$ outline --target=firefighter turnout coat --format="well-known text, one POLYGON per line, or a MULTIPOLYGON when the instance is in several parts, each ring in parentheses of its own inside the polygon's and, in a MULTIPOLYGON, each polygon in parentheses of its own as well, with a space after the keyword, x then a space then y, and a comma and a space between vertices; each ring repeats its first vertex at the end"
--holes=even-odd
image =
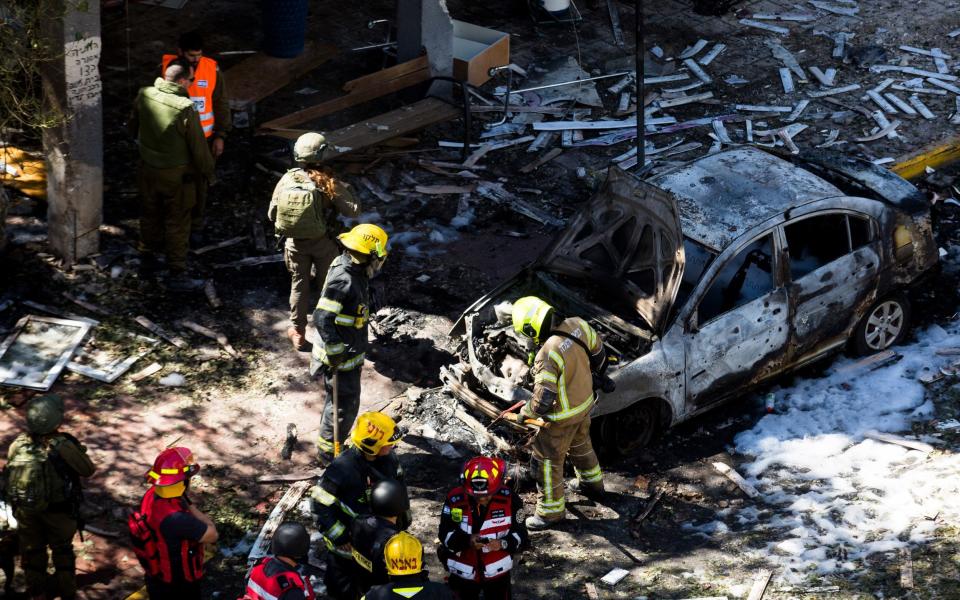
POLYGON ((348 253, 344 252, 333 261, 328 271, 321 296, 313 316, 313 320, 321 339, 312 346, 311 374, 315 375, 320 368, 331 364, 331 359, 335 354, 340 361, 336 369, 347 372, 362 366, 368 344, 369 296, 369 282, 364 265, 353 262, 348 253))

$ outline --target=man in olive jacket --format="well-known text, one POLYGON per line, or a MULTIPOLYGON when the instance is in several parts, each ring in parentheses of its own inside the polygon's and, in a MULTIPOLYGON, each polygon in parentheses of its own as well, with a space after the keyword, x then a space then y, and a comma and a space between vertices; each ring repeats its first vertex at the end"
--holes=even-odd
POLYGON ((82 498, 79 478, 93 475, 95 468, 84 447, 74 436, 58 430, 63 418, 63 401, 58 395, 48 395, 36 398, 27 405, 27 431, 16 438, 8 450, 8 460, 5 469, 6 499, 13 508, 18 527, 21 561, 30 597, 44 597, 48 583, 54 583, 58 591, 54 595, 66 600, 72 600, 76 595, 74 538, 79 526, 79 505, 82 498), (49 548, 55 572, 52 582, 47 574, 49 548))
POLYGON ((172 290, 194 287, 185 274, 191 224, 191 212, 195 202, 198 177, 212 183, 214 179, 214 162, 196 111, 186 91, 193 80, 193 67, 181 59, 170 61, 162 77, 150 87, 140 88, 129 125, 131 132, 137 135, 141 160, 139 178, 141 201, 141 248, 144 272, 148 274, 156 269, 155 253, 165 254, 170 276, 167 283, 172 290))

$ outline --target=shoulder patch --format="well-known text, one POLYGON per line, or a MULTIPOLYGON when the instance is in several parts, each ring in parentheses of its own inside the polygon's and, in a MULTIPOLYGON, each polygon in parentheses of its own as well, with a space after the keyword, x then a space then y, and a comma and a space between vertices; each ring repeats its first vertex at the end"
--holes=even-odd
POLYGON ((458 523, 463 521, 463 510, 460 508, 455 508, 451 510, 451 517, 453 521, 458 523))

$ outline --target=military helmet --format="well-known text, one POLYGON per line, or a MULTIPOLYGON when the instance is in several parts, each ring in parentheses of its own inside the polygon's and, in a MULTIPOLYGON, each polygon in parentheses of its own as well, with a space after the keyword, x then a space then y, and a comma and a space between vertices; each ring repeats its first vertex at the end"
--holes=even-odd
POLYGON ((323 153, 327 146, 325 138, 322 134, 314 132, 309 132, 300 136, 296 141, 294 145, 294 161, 307 163, 320 162, 323 153))
POLYGON ((372 456, 377 456, 383 447, 396 445, 402 437, 402 432, 393 419, 384 413, 376 412, 362 413, 358 418, 351 434, 351 441, 359 450, 365 454, 372 456))
POLYGON ((385 517, 398 517, 410 509, 410 502, 406 486, 402 483, 392 480, 383 480, 374 485, 371 491, 371 508, 374 515, 385 517))
POLYGON ((533 296, 528 296, 518 299, 513 305, 512 319, 514 331, 539 343, 541 334, 550 332, 543 329, 549 329, 552 322, 553 308, 540 298, 533 296))
POLYGON ((423 552, 422 545, 417 538, 405 532, 401 532, 389 538, 384 549, 384 557, 388 574, 393 576, 412 575, 422 572, 423 558, 423 552))
POLYGON ((62 398, 56 394, 48 394, 33 398, 27 406, 26 419, 28 431, 34 434, 43 435, 55 431, 63 421, 64 413, 64 404, 62 398))
POLYGON ((308 555, 310 542, 310 538, 305 528, 302 524, 293 522, 285 522, 280 525, 275 532, 271 544, 271 551, 274 556, 282 556, 293 559, 298 562, 306 562, 308 555))

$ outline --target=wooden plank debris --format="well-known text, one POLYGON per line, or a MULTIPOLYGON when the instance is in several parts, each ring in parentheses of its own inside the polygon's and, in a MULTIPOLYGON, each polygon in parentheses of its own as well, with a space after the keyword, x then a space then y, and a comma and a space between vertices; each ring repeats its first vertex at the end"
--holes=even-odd
POLYGON ((710 51, 699 59, 698 60, 699 63, 704 66, 708 65, 714 60, 726 49, 726 45, 718 42, 712 47, 710 51))
POLYGON ((792 122, 797 120, 812 101, 805 99, 798 102, 798 103, 791 113, 783 119, 787 122, 792 122))
POLYGON ((612 31, 615 45, 620 48, 623 48, 625 44, 623 32, 620 21, 619 9, 616 0, 607 0, 608 13, 610 18, 612 31))
POLYGON ((440 195, 463 194, 468 194, 476 190, 476 185, 467 185, 463 186, 451 185, 418 185, 414 188, 417 193, 428 195, 440 195))
POLYGON ((496 448, 500 452, 508 454, 512 452, 513 446, 498 436, 492 433, 470 414, 459 408, 455 408, 454 414, 457 418, 489 444, 496 448))
POLYGON ((895 65, 874 65, 870 67, 870 71, 876 73, 881 73, 894 71, 914 75, 919 77, 930 78, 942 81, 957 81, 959 77, 952 75, 942 74, 915 68, 895 65))
POLYGON ((883 94, 884 98, 897 108, 900 111, 909 116, 915 116, 918 114, 916 110, 906 102, 891 92, 887 92, 883 94))
POLYGON ((533 172, 543 165, 560 155, 564 151, 560 148, 554 148, 520 168, 520 172, 526 174, 533 172))
POLYGON ((745 480, 736 470, 722 462, 713 462, 712 466, 718 471, 739 487, 748 497, 755 498, 760 496, 760 492, 745 480))
POLYGON ((267 97, 337 55, 337 49, 334 45, 314 43, 308 41, 302 53, 293 59, 277 58, 260 53, 247 58, 225 72, 225 78, 229 83, 231 108, 243 110, 262 99, 267 97), (270 76, 264 77, 267 72, 270 76))
POLYGON ((690 71, 696 77, 705 83, 709 84, 712 83, 712 79, 700 66, 697 62, 692 59, 687 59, 682 62, 690 71))
POLYGON ((791 31, 787 28, 773 25, 760 21, 744 18, 739 19, 740 24, 759 29, 783 35, 788 35, 791 31))
POLYGON ((914 588, 913 564, 912 561, 911 551, 909 547, 905 547, 899 549, 900 561, 900 587, 906 590, 910 590, 914 588))
POLYGON ((862 142, 876 141, 884 137, 889 137, 890 134, 895 133, 897 128, 901 125, 901 121, 895 120, 874 134, 859 138, 854 138, 854 141, 859 143, 862 142))
POLYGON ((912 440, 891 434, 874 431, 869 431, 864 433, 864 437, 872 440, 901 446, 910 449, 919 451, 926 454, 933 452, 936 449, 932 446, 923 442, 912 440))
POLYGON ((717 119, 712 122, 712 127, 718 141, 724 144, 734 144, 728 133, 723 123, 717 119))
POLYGON ((284 260, 282 252, 281 254, 277 254, 262 256, 249 257, 226 263, 221 263, 213 265, 215 269, 220 269, 232 267, 236 268, 259 265, 277 263, 282 263, 284 260))
POLYGON ((837 88, 831 88, 826 90, 814 91, 808 92, 808 96, 812 98, 817 98, 841 94, 861 89, 860 84, 851 84, 846 86, 837 88))
POLYGON ((760 569, 754 581, 746 600, 762 600, 763 597, 772 576, 772 571, 765 569, 760 569))
POLYGON ((151 332, 175 346, 182 349, 187 347, 187 342, 178 336, 169 333, 158 325, 154 323, 146 317, 141 315, 135 318, 135 322, 151 332))
POLYGON ((913 87, 897 84, 893 84, 890 89, 901 91, 909 92, 913 94, 922 94, 942 96, 948 95, 948 91, 941 89, 936 89, 920 87, 913 87))
POLYGON ((494 142, 485 144, 471 154, 463 163, 463 167, 468 169, 472 167, 489 152, 507 148, 528 142, 534 140, 534 136, 525 136, 515 139, 498 142, 494 142))
POLYGON ((757 105, 743 104, 737 104, 733 107, 738 111, 753 112, 768 112, 787 113, 791 113, 794 109, 790 106, 757 105))
POLYGON ((810 71, 819 82, 822 85, 826 87, 833 87, 837 70, 833 68, 828 68, 825 72, 815 66, 808 67, 810 71))
POLYGON ((928 78, 927 81, 935 86, 957 95, 960 95, 960 88, 935 78, 928 78))
POLYGON ((647 504, 643 512, 633 519, 633 524, 638 524, 645 520, 649 516, 660 500, 664 493, 663 489, 658 489, 654 496, 647 504))
POLYGON ((235 350, 229 342, 226 336, 189 320, 181 320, 177 322, 178 326, 188 329, 218 342, 231 357, 235 358, 240 358, 239 352, 235 350))
POLYGON ((80 299, 67 292, 62 292, 62 296, 68 300, 89 311, 101 316, 107 316, 110 314, 106 310, 96 305, 80 299))
POLYGON ((836 369, 836 373, 849 373, 857 371, 864 368, 871 367, 875 368, 887 364, 900 355, 893 350, 890 349, 868 356, 849 364, 840 367, 836 369))
POLYGON ((522 215, 548 226, 559 227, 564 225, 565 221, 531 205, 504 189, 503 184, 491 182, 480 182, 477 188, 477 193, 485 198, 505 205, 522 215))
POLYGON ((585 585, 585 589, 587 596, 589 600, 599 600, 599 595, 594 584, 588 581, 585 585))
MULTIPOLYGON (((533 127, 535 131, 592 130, 603 130, 629 128, 636 128, 638 120, 634 117, 622 120, 582 121, 577 120, 571 121, 555 121, 534 123, 533 127)), ((676 123, 676 119, 672 117, 658 117, 645 120, 647 124, 658 125, 676 123)), ((529 135, 529 139, 534 139, 529 135)))
POLYGON ((195 255, 202 255, 211 251, 226 248, 240 243, 248 239, 248 236, 244 235, 245 236, 239 236, 205 246, 201 248, 190 251, 195 255))
POLYGON ((670 75, 651 77, 644 77, 644 85, 653 85, 678 81, 689 79, 689 74, 685 73, 679 73, 670 75))
POLYGON ((159 372, 163 367, 160 363, 154 362, 136 373, 130 376, 130 383, 137 383, 159 372))
POLYGON ((892 105, 875 90, 868 90, 866 93, 869 99, 873 101, 880 109, 889 114, 895 114, 899 111, 892 105))
MULTIPOLYGON (((537 114, 560 115, 567 113, 568 109, 559 107, 514 105, 512 104, 507 107, 507 112, 512 113, 532 113, 537 114)), ((503 113, 503 107, 502 102, 494 106, 481 106, 471 105, 470 109, 471 113, 488 113, 492 112, 503 113)))
POLYGON ((282 522, 287 512, 295 507, 311 485, 311 481, 300 481, 293 484, 286 492, 271 512, 258 535, 248 555, 247 561, 248 571, 252 568, 256 561, 268 554, 273 535, 277 528, 282 522))
POLYGON ((222 308, 222 302, 218 297, 214 283, 212 279, 207 279, 204 284, 204 292, 209 304, 215 309, 222 308))
POLYGON ((97 320, 66 312, 47 305, 32 301, 27 300, 21 302, 22 305, 28 308, 62 318, 74 320, 93 326, 97 326, 101 323, 97 320))
POLYGON ((907 52, 921 55, 933 58, 940 58, 949 60, 953 57, 944 53, 941 49, 937 48, 930 50, 914 47, 907 45, 900 45, 899 49, 907 52))
POLYGON ((290 483, 310 480, 321 476, 325 470, 324 468, 317 468, 304 471, 280 474, 268 474, 257 477, 256 483, 290 483))
MULTIPOLYGON (((714 97, 712 92, 704 92, 704 93, 686 96, 681 96, 676 98, 664 99, 659 100, 658 104, 660 108, 669 108, 697 102, 701 102, 714 97)), ((655 122, 650 124, 654 125, 659 124, 673 124, 671 123, 661 123, 655 122)), ((658 120, 661 121, 666 118, 662 118, 658 120)), ((675 123, 676 119, 673 119, 673 123, 675 123)), ((652 121, 648 119, 647 122, 652 121)))
POLYGON ((766 20, 796 22, 806 22, 813 21, 817 19, 816 15, 804 14, 758 14, 756 13, 751 15, 752 19, 761 21, 766 20))
POLYGON ((789 94, 793 93, 795 90, 795 88, 790 69, 786 67, 781 67, 783 68, 779 68, 779 74, 784 91, 784 93, 789 94))
POLYGON ((847 16, 856 16, 859 11, 859 7, 855 5, 853 6, 841 6, 817 0, 808 0, 809 3, 815 7, 821 10, 835 14, 847 16))
POLYGON ((699 39, 694 45, 687 48, 679 54, 679 58, 683 60, 692 58, 701 51, 707 46, 709 42, 704 39, 699 39))

